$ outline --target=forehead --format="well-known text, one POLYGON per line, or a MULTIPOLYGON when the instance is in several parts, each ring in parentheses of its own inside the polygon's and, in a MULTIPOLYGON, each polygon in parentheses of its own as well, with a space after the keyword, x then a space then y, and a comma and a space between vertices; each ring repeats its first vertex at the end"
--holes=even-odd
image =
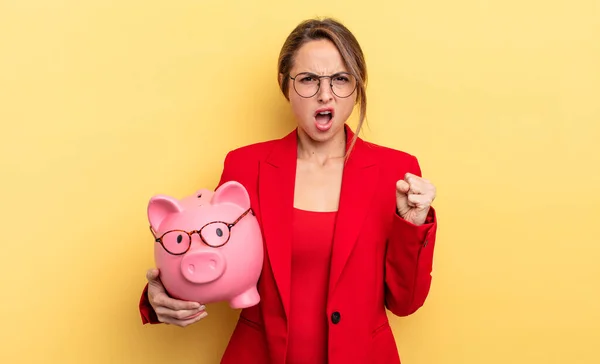
POLYGON ((300 72, 311 72, 319 74, 324 74, 347 71, 340 53, 336 47, 331 41, 324 39, 308 41, 298 49, 294 58, 294 65, 293 70, 300 72))

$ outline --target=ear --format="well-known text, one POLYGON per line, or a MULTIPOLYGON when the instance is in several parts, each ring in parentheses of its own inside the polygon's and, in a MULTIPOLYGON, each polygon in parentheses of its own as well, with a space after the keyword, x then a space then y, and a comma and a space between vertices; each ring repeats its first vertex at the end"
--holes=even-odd
POLYGON ((168 215, 175 213, 181 212, 182 208, 177 200, 169 196, 161 195, 156 195, 150 199, 147 210, 148 217, 151 227, 156 231, 160 225, 168 215))
POLYGON ((215 192, 212 198, 211 204, 232 203, 241 207, 244 209, 247 209, 251 207, 249 195, 247 191, 243 185, 238 182, 234 181, 230 181, 221 185, 215 192))
POLYGON ((284 96, 288 101, 290 100, 289 95, 289 83, 287 89, 283 89, 284 75, 281 73, 279 73, 278 80, 279 84, 279 88, 280 88, 284 96))

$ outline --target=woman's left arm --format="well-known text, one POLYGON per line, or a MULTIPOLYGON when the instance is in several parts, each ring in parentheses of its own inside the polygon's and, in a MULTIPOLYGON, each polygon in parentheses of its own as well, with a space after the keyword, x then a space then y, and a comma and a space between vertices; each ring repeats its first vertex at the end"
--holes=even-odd
POLYGON ((396 185, 396 213, 393 219, 392 227, 387 244, 385 264, 385 299, 386 307, 394 314, 398 316, 407 316, 418 310, 424 303, 428 295, 432 279, 431 275, 437 228, 437 220, 436 213, 431 204, 435 198, 436 190, 433 184, 421 177, 421 171, 417 161, 414 157, 408 172, 396 185))

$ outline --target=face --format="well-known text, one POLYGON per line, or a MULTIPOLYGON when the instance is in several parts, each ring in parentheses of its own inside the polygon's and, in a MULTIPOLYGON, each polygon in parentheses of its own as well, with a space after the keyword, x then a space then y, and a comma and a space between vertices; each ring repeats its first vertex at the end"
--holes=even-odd
MULTIPOLYGON (((313 97, 301 97, 294 88, 294 81, 290 79, 288 92, 291 106, 299 127, 299 132, 318 142, 324 142, 343 132, 344 125, 352 112, 356 102, 357 92, 355 88, 348 97, 339 97, 346 95, 341 92, 348 81, 343 74, 333 78, 334 89, 330 86, 332 81, 330 77, 320 78, 320 87, 313 97)), ((314 77, 298 74, 307 72, 319 76, 328 76, 348 71, 339 52, 333 43, 328 40, 315 40, 304 44, 296 53, 294 64, 289 75, 296 78, 296 90, 307 90, 315 89, 319 81, 314 77)), ((305 96, 311 94, 304 92, 305 96)))

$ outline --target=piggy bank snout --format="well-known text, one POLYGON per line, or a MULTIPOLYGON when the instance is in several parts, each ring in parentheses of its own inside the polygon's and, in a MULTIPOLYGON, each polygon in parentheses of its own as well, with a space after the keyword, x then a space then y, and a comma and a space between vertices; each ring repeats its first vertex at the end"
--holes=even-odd
POLYGON ((184 277, 189 281, 196 284, 207 283, 215 281, 224 274, 226 262, 222 255, 217 251, 205 251, 190 252, 184 256, 181 262, 181 271, 184 277))

